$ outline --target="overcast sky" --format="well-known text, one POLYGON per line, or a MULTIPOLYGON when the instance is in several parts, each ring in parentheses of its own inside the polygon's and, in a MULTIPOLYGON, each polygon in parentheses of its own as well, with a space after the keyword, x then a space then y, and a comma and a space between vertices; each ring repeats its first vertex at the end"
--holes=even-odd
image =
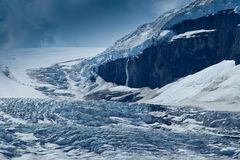
POLYGON ((0 0, 0 46, 5 48, 28 47, 37 47, 46 45, 65 46, 107 47, 116 40, 134 30, 140 25, 147 22, 151 22, 164 12, 171 9, 184 5, 194 0, 0 0))

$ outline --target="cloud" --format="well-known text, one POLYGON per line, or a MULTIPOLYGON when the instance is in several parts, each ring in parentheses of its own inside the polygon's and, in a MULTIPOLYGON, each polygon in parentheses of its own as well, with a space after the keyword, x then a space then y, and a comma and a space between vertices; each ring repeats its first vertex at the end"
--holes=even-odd
POLYGON ((54 18, 53 0, 10 0, 12 1, 6 0, 0 0, 0 11, 1 9, 0 18, 2 15, 2 20, 0 23, 0 33, 5 33, 4 35, 0 34, 0 39, 6 43, 0 43, 1 47, 6 48, 19 47, 23 47, 30 46, 35 47, 40 46, 42 42, 47 41, 54 41, 53 37, 57 22, 54 18))
POLYGON ((187 4, 188 4, 194 0, 162 0, 158 1, 160 0, 156 0, 154 4, 153 11, 157 14, 159 15, 165 12, 173 9, 178 8, 187 4))
POLYGON ((103 46, 105 47, 122 36, 133 30, 139 25, 153 20, 165 11, 174 8, 183 4, 191 0, 163 0, 0 0, 0 47, 4 48, 29 47, 37 47, 49 45, 62 46, 103 46))

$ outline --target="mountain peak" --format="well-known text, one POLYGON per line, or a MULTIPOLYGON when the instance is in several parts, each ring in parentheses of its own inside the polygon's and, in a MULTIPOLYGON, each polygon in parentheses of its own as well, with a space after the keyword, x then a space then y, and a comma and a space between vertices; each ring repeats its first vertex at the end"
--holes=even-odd
POLYGON ((154 22, 145 24, 139 27, 133 32, 125 36, 117 41, 110 47, 104 52, 106 53, 115 52, 119 52, 124 53, 128 56, 132 56, 138 54, 142 50, 152 45, 152 41, 157 40, 164 38, 170 34, 162 34, 167 32, 164 30, 169 30, 172 26, 182 21, 189 19, 195 19, 201 17, 210 15, 215 14, 220 11, 232 9, 235 9, 236 12, 238 12, 240 4, 240 0, 197 0, 181 8, 168 11, 163 14, 154 22))

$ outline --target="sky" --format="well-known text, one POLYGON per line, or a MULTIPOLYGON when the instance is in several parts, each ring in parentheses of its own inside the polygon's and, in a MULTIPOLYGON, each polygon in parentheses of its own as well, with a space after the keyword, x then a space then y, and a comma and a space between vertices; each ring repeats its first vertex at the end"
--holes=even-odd
POLYGON ((78 46, 85 47, 106 47, 110 45, 115 41, 125 35, 135 30, 139 26, 145 23, 153 21, 165 11, 185 5, 194 0, 0 0, 0 48, 13 48, 36 47, 46 47, 50 46, 65 47, 74 47, 78 46))

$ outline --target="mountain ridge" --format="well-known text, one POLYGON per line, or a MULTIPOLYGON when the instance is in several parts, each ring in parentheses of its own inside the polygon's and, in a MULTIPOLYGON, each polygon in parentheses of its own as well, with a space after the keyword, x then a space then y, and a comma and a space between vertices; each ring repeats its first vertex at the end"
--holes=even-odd
POLYGON ((129 81, 128 86, 134 88, 149 87, 153 89, 159 87, 161 87, 178 79, 197 72, 201 70, 224 60, 235 60, 237 64, 240 62, 240 57, 239 38, 240 32, 239 28, 240 20, 240 15, 236 13, 233 9, 218 12, 218 13, 190 20, 186 20, 172 26, 169 32, 174 34, 167 39, 162 40, 156 42, 151 46, 142 51, 143 52, 135 56, 121 58, 104 63, 99 66, 98 74, 106 81, 115 83, 119 85, 125 85, 126 79, 129 81), (128 69, 126 74, 126 65, 128 69))

